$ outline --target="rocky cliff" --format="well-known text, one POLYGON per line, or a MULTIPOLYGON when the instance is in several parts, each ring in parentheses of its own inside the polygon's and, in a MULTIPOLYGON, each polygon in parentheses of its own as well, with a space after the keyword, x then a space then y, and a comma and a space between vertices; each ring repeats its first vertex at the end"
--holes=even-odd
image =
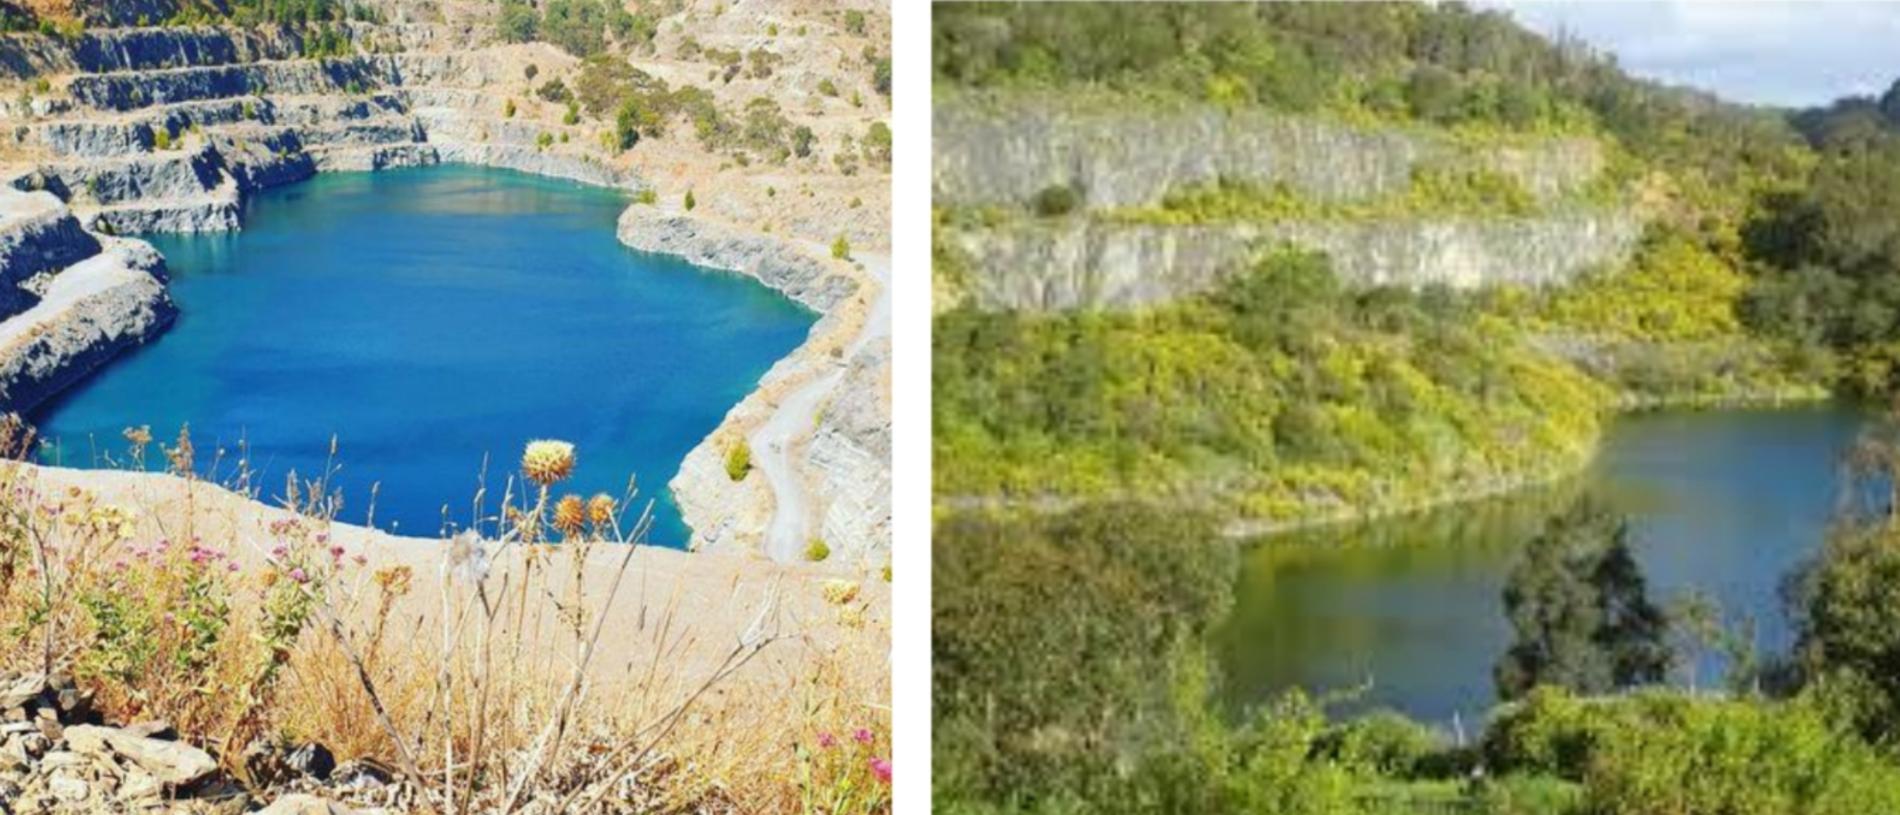
POLYGON ((81 229, 68 210, 50 194, 0 190, 0 268, 8 271, 0 286, 0 298, 13 304, 0 324, 0 412, 23 412, 68 386, 125 349, 150 339, 170 324, 176 312, 166 292, 163 260, 148 243, 122 238, 101 238, 81 229))
POLYGON ((1639 236, 1639 224, 1630 217, 1609 212, 1584 210, 1535 218, 1467 218, 1170 226, 1101 222, 1083 218, 1045 220, 1019 226, 954 232, 943 239, 970 259, 974 272, 963 285, 963 296, 979 308, 995 310, 1044 310, 1142 307, 1209 290, 1261 250, 1285 243, 1325 252, 1344 278, 1364 285, 1444 285, 1463 288, 1499 283, 1542 285, 1561 282, 1578 271, 1625 258, 1639 236))
POLYGON ((953 96, 935 109, 933 191, 938 207, 966 207, 1016 213, 974 228, 947 227, 941 241, 970 261, 953 294, 986 309, 1039 309, 1142 306, 1205 290, 1238 269, 1258 249, 1284 242, 1326 252, 1343 278, 1365 284, 1478 286, 1499 283, 1549 284, 1628 257, 1642 224, 1623 207, 1592 202, 1591 189, 1607 162, 1595 141, 1581 138, 1522 138, 1482 144, 1423 128, 1358 126, 1324 119, 1202 106, 1054 99, 1042 96, 953 96), (1269 221, 1157 225, 1104 216, 1105 211, 1152 207, 1181 190, 1241 182, 1333 205, 1388 201, 1408 195, 1426 172, 1474 173, 1500 176, 1529 195, 1534 215, 1436 215, 1428 209, 1402 216, 1288 218, 1269 221), (1053 187, 1074 193, 1074 211, 1061 217, 1034 217, 1036 196, 1053 187))

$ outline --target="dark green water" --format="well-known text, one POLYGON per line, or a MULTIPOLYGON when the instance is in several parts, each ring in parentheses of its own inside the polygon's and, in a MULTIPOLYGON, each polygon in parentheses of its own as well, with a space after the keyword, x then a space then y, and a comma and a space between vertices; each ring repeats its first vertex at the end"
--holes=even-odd
POLYGON ((501 170, 445 167, 327 175, 255 196, 242 233, 149 236, 168 259, 181 318, 160 340, 113 363, 33 416, 59 444, 46 458, 85 467, 125 453, 124 428, 147 424, 161 441, 188 422, 202 468, 220 446, 228 452, 218 476, 229 477, 242 438, 266 498, 281 494, 287 472, 311 478, 324 471, 331 438, 337 437, 345 521, 368 520, 373 484, 375 525, 412 534, 435 535, 445 522, 467 527, 486 462, 490 514, 527 440, 553 437, 577 444, 580 467, 566 489, 621 495, 636 476, 642 497, 658 499, 655 543, 682 546, 688 534, 665 488, 683 458, 757 382, 769 367, 802 341, 816 316, 751 280, 628 249, 615 240, 614 223, 629 201, 616 192, 501 170))
MULTIPOLYGON (((1576 483, 1537 493, 1349 529, 1322 530, 1251 548, 1243 556, 1235 609, 1217 644, 1230 699, 1237 707, 1261 701, 1290 686, 1322 691, 1370 685, 1351 707, 1387 706, 1441 724, 1458 715, 1475 722, 1495 701, 1489 669, 1511 638, 1499 597, 1517 553, 1559 503, 1581 488, 1596 489, 1630 518, 1635 551, 1654 598, 1662 601, 1693 587, 1715 598, 1731 621, 1753 618, 1763 653, 1784 651, 1792 637, 1779 592, 1783 578, 1817 550, 1836 499, 1839 458, 1858 430, 1858 416, 1843 407, 1820 406, 1800 409, 1667 412, 1616 419, 1595 466, 1576 483)), ((1702 665, 1703 683, 1719 666, 1702 665)))

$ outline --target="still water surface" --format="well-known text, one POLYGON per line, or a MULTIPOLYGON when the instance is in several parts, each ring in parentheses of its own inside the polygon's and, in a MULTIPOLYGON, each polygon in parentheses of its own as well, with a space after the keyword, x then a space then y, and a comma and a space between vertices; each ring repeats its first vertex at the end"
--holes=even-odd
MULTIPOLYGON (((1837 495, 1838 461, 1860 426, 1857 414, 1842 406, 1773 410, 1674 411, 1622 417, 1614 421, 1595 465, 1573 485, 1349 529, 1327 529, 1249 548, 1243 554, 1235 609, 1217 644, 1231 704, 1243 708, 1292 685, 1318 691, 1370 686, 1350 707, 1389 706, 1433 723, 1482 715, 1495 699, 1489 668, 1511 639, 1499 598, 1520 547, 1535 536, 1544 518, 1578 489, 1595 489, 1630 518, 1634 551, 1659 603, 1693 587, 1713 597, 1732 621, 1753 618, 1763 652, 1785 651, 1792 637, 1779 592, 1784 577, 1817 550, 1837 495)), ((1717 666, 1704 665, 1702 682, 1717 666)))
POLYGON ((44 457, 74 466, 92 466, 125 453, 124 428, 145 424, 163 441, 188 422, 202 468, 224 447, 227 478, 243 438, 265 499, 282 494, 287 472, 313 478, 325 468, 332 436, 338 440, 344 521, 367 521, 373 484, 377 527, 433 536, 445 522, 468 526, 486 461, 490 514, 526 440, 545 437, 573 441, 580 451, 577 475, 565 488, 621 494, 636 476, 642 497, 658 499, 655 543, 682 546, 688 534, 665 488, 686 452, 708 434, 772 364, 801 342, 816 316, 749 279, 627 249, 614 238, 615 222, 629 201, 616 192, 501 170, 445 167, 330 175, 258 194, 249 202, 245 230, 231 234, 149 236, 168 260, 181 317, 168 334, 111 364, 33 416, 59 445, 44 457))

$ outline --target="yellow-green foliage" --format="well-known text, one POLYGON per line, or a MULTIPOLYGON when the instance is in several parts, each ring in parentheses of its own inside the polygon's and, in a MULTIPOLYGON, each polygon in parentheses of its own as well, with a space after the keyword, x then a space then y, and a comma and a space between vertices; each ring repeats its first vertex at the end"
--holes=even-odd
POLYGON ((831 254, 834 259, 849 259, 851 250, 849 242, 845 236, 841 234, 834 241, 831 245, 830 250, 831 254))
POLYGON ((1584 805, 1578 811, 1611 815, 1652 815, 1656 813, 1802 813, 1834 815, 1900 811, 1900 771, 1872 747, 1842 730, 1806 700, 1778 702, 1690 697, 1677 692, 1649 692, 1622 699, 1581 699, 1553 689, 1540 689, 1520 708, 1505 713, 1486 734, 1485 753, 1494 772, 1550 774, 1584 784, 1584 805))
POLYGON ((1103 218, 1126 222, 1176 225, 1236 222, 1270 222, 1292 220, 1370 220, 1400 218, 1462 216, 1521 217, 1539 212, 1538 201, 1514 176, 1486 169, 1461 170, 1418 168, 1405 190, 1378 198, 1350 201, 1325 201, 1312 198, 1283 183, 1261 184, 1225 178, 1215 184, 1184 188, 1167 194, 1158 206, 1129 208, 1104 212, 1103 218))
POLYGON ((812 562, 821 562, 827 560, 830 555, 829 545, 821 538, 814 538, 807 545, 804 554, 806 560, 812 562))
POLYGON ((1214 295, 1143 313, 1040 315, 982 314, 956 309, 937 318, 934 377, 936 488, 940 495, 1007 495, 1022 499, 1126 496, 1215 501, 1257 518, 1292 520, 1399 508, 1575 467, 1591 453, 1611 392, 1573 367, 1529 348, 1515 326, 1457 298, 1420 296, 1389 290, 1353 292, 1341 288, 1321 258, 1281 252, 1214 295))
POLYGON ((1545 315, 1560 326, 1585 333, 1653 342, 1702 341, 1732 336, 1742 331, 1736 308, 1750 285, 1747 277, 1728 261, 1686 236, 1666 232, 1649 238, 1626 268, 1590 277, 1558 293, 1550 301, 1545 315))
POLYGON ((728 452, 725 464, 726 470, 731 480, 736 482, 745 478, 752 466, 749 444, 742 438, 728 452))

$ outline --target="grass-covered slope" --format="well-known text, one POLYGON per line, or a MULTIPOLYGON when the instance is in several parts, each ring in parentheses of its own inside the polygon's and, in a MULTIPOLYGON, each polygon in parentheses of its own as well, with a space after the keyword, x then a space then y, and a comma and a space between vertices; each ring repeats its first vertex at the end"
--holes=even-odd
POLYGON ((987 314, 961 310, 939 316, 935 331, 936 488, 941 496, 1003 496, 1030 503, 1122 495, 1168 498, 1238 510, 1251 518, 1288 521, 1403 508, 1465 492, 1486 491, 1565 471, 1587 459, 1612 393, 1574 368, 1531 347, 1513 325, 1488 313, 1477 298, 1439 291, 1417 294, 1391 289, 1352 291, 1341 287, 1320 256, 1280 251, 1218 293, 1143 313, 987 314))

